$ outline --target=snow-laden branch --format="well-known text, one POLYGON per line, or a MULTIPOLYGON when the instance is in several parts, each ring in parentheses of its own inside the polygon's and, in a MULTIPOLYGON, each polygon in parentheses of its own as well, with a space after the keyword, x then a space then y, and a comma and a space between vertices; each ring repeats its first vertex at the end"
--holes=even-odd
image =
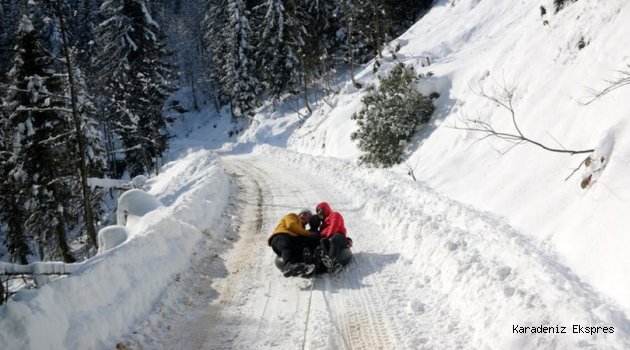
POLYGON ((110 188, 126 190, 138 187, 128 181, 115 179, 97 178, 90 177, 92 178, 88 178, 88 185, 92 188, 97 188, 110 189, 110 188))
POLYGON ((35 107, 31 107, 19 106, 16 111, 43 112, 55 112, 72 113, 72 109, 59 107, 51 107, 47 108, 35 107))
POLYGON ((4 262, 0 262, 0 275, 20 275, 24 274, 41 275, 62 275, 69 274, 74 272, 84 264, 82 263, 47 262, 36 262, 26 265, 16 264, 4 262))

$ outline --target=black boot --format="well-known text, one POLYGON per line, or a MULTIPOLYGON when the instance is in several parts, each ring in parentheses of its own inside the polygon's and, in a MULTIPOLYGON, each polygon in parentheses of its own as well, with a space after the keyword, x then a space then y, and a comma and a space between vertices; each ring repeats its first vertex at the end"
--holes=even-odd
POLYGON ((284 277, 288 277, 297 276, 303 273, 306 265, 303 263, 286 263, 284 270, 283 268, 283 273, 284 277))
POLYGON ((321 262, 323 266, 327 269, 328 272, 333 273, 338 273, 342 270, 342 265, 336 261, 337 260, 326 255, 321 256, 321 262))
POLYGON ((306 265, 307 264, 313 264, 313 255, 311 251, 308 247, 305 247, 303 250, 303 259, 306 265))

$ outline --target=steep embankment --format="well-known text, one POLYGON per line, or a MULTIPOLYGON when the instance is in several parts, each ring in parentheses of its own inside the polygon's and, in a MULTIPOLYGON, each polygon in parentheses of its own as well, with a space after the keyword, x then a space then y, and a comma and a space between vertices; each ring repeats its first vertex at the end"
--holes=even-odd
MULTIPOLYGON (((555 255, 588 283, 624 305, 626 312, 630 311, 630 301, 627 297, 630 281, 626 268, 630 265, 629 245, 630 209, 630 128, 625 121, 630 113, 629 86, 617 89, 587 104, 593 97, 593 90, 602 90, 609 85, 606 81, 624 76, 618 70, 630 71, 630 46, 624 44, 630 34, 630 4, 621 0, 606 1, 580 0, 555 13, 553 0, 533 1, 448 0, 438 2, 433 9, 396 41, 402 48, 397 54, 398 60, 414 65, 420 73, 434 73, 419 88, 425 91, 434 90, 440 92, 434 121, 420 132, 407 162, 419 180, 450 197, 505 217, 510 224, 534 239, 534 244, 555 255), (458 129, 464 120, 480 119, 488 122, 497 130, 516 134, 510 111, 479 95, 482 91, 491 97, 499 97, 503 88, 513 92, 511 102, 520 130, 527 136, 554 148, 576 150, 598 148, 596 159, 605 158, 605 168, 597 164, 586 173, 584 166, 566 180, 587 156, 549 152, 527 143, 517 145, 495 138, 481 139, 485 134, 458 129), (579 187, 583 177, 594 171, 593 182, 585 189, 579 187)), ((348 137, 355 127, 349 116, 360 108, 361 93, 347 84, 329 106, 324 104, 288 140, 289 148, 302 152, 356 160, 358 152, 348 137)), ((362 83, 375 82, 370 66, 357 75, 362 83)), ((386 72, 396 61, 387 53, 380 72, 386 72)), ((400 166, 397 170, 406 174, 406 166, 400 166)))

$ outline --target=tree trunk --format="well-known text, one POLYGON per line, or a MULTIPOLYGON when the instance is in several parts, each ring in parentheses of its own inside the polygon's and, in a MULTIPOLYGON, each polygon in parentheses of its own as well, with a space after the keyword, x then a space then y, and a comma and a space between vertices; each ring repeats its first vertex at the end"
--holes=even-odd
POLYGON ((64 221, 60 220, 56 227, 56 232, 58 244, 60 249, 63 261, 67 263, 72 263, 77 260, 71 255, 69 247, 67 243, 67 239, 63 222, 64 221))
POLYGON ((305 63, 304 61, 303 54, 300 53, 299 56, 301 71, 300 77, 302 81, 303 85, 304 96, 305 106, 307 108, 309 115, 312 114, 312 108, 310 107, 308 93, 307 67, 305 67, 305 63))
POLYGON ((97 247, 97 240, 92 209, 90 199, 90 190, 88 184, 88 173, 86 155, 86 149, 85 140, 81 129, 81 120, 79 115, 76 90, 74 78, 74 69, 70 53, 70 49, 67 37, 65 19, 61 9, 61 0, 56 0, 54 4, 55 10, 59 20, 60 26, 60 32, 64 49, 65 63, 68 75, 68 79, 70 88, 72 112, 77 140, 79 157, 79 169, 81 180, 81 186, 83 202, 83 208, 85 224, 90 246, 97 247))
POLYGON ((5 301, 5 295, 4 288, 2 280, 0 280, 0 305, 4 303, 5 301))
POLYGON ((348 55, 351 80, 354 86, 358 88, 361 86, 355 79, 354 72, 354 59, 352 41, 352 22, 351 18, 352 16, 351 11, 352 5, 348 5, 345 1, 346 6, 345 17, 346 21, 347 33, 346 43, 348 48, 348 55))
POLYGON ((312 113, 312 108, 310 107, 308 95, 308 85, 305 74, 303 77, 304 91, 305 106, 307 109, 310 116, 312 113))

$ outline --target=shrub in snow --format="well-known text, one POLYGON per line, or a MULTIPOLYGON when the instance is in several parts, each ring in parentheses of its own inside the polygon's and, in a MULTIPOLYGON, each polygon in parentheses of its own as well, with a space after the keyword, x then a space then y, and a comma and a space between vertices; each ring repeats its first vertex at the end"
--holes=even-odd
POLYGON ((359 158, 361 163, 385 167, 400 163, 406 146, 409 141, 415 133, 418 125, 428 122, 435 108, 430 98, 416 91, 413 85, 418 79, 414 68, 401 63, 393 68, 388 76, 379 78, 381 84, 377 87, 371 85, 367 87, 367 93, 362 100, 363 104, 362 110, 352 116, 352 120, 357 120, 358 130, 351 134, 351 140, 358 140, 358 148, 365 153, 359 158))
POLYGON ((98 252, 99 254, 119 245, 128 239, 128 232, 124 226, 114 225, 113 226, 109 226, 102 229, 98 232, 98 246, 99 244, 98 252))
POLYGON ((133 189, 123 193, 118 200, 117 217, 117 224, 124 226, 127 222, 127 218, 130 216, 140 217, 157 208, 162 207, 162 203, 157 198, 150 194, 139 189, 133 189))
POLYGON ((584 166, 584 170, 580 184, 582 189, 592 186, 602 175, 611 157, 615 142, 615 130, 611 129, 606 132, 595 149, 583 162, 584 166))

